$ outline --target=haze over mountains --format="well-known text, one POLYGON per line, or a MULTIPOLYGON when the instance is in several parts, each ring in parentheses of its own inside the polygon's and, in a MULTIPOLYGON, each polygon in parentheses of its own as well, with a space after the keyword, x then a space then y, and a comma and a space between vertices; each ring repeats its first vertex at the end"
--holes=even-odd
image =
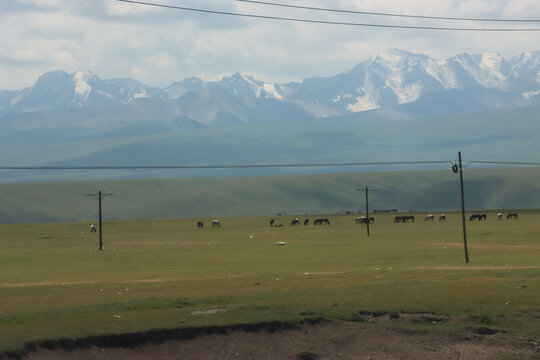
MULTIPOLYGON (((439 98, 442 106, 470 96, 469 101, 461 106, 460 111, 499 109, 540 104, 540 51, 526 53, 507 60, 496 54, 460 54, 446 60, 437 60, 425 55, 392 49, 360 63, 350 70, 328 78, 310 78, 303 81, 283 84, 263 82, 250 76, 237 73, 215 82, 206 82, 196 77, 174 82, 164 89, 152 87, 131 79, 102 79, 90 72, 78 72, 70 74, 60 70, 44 74, 36 81, 35 86, 18 91, 0 91, 0 116, 25 112, 128 104, 145 99, 157 99, 168 105, 174 100, 176 115, 181 116, 190 112, 186 108, 187 104, 203 106, 207 105, 207 98, 212 96, 217 104, 228 95, 236 98, 238 104, 264 107, 265 101, 253 102, 253 98, 279 101, 297 105, 313 117, 327 117, 362 111, 393 107, 403 104, 420 103, 439 98)), ((213 117, 207 115, 193 119, 207 125, 222 124, 227 120, 217 115, 213 117)), ((258 121, 255 117, 247 119, 239 117, 240 122, 258 121)), ((412 112, 411 116, 426 115, 412 112)))
POLYGON ((358 161, 358 154, 369 155, 371 160, 395 160, 397 155, 417 158, 422 154, 441 156, 443 149, 454 152, 467 147, 481 155, 499 151, 505 156, 520 155, 523 150, 535 151, 540 98, 540 51, 525 53, 508 60, 496 54, 461 54, 445 60, 438 60, 425 55, 392 49, 360 63, 351 69, 331 77, 312 78, 283 84, 265 82, 238 73, 210 83, 194 77, 171 83, 167 88, 152 87, 131 79, 102 79, 90 72, 67 73, 61 70, 43 74, 32 87, 17 91, 0 90, 0 162, 11 165, 35 165, 194 164, 344 161, 358 161))

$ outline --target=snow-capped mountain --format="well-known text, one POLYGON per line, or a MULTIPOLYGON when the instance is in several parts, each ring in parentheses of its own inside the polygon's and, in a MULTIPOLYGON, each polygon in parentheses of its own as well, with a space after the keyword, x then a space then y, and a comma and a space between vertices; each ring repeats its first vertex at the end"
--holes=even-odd
POLYGON ((327 116, 339 114, 385 108, 422 101, 422 97, 434 93, 452 91, 454 95, 460 90, 481 89, 486 90, 499 89, 507 94, 490 104, 484 102, 485 109, 491 109, 538 104, 538 99, 531 101, 531 94, 540 89, 540 51, 521 56, 508 61, 496 54, 482 54, 478 55, 460 54, 449 59, 440 61, 425 55, 412 53, 396 49, 392 49, 359 64, 349 71, 330 78, 308 79, 300 83, 284 85, 288 94, 286 98, 299 102, 306 109, 316 116, 327 116))
POLYGON ((47 72, 37 80, 34 86, 20 91, 0 91, 0 114, 5 114, 58 109, 103 106, 126 103, 141 97, 164 97, 164 91, 160 89, 151 87, 131 79, 117 79, 103 80, 91 72, 81 72, 69 73, 62 71, 47 72))
MULTIPOLYGON (((444 114, 441 109, 459 108, 459 111, 475 111, 479 109, 497 109, 539 105, 540 101, 540 51, 522 54, 507 61, 498 54, 460 54, 445 60, 438 60, 422 54, 417 54, 397 49, 391 49, 358 64, 348 71, 328 78, 308 78, 303 81, 283 84, 264 82, 240 73, 225 77, 219 81, 207 82, 195 77, 176 82, 163 89, 151 87, 130 79, 103 80, 91 72, 68 73, 61 71, 47 73, 40 77, 34 86, 20 91, 0 91, 0 115, 44 110, 103 106, 130 103, 142 97, 164 100, 179 99, 189 95, 191 101, 197 102, 197 97, 202 97, 206 107, 211 101, 208 95, 215 91, 224 91, 250 107, 253 114, 257 113, 256 106, 265 103, 248 100, 255 98, 295 103, 314 117, 325 117, 378 109, 407 109, 409 117, 418 117, 444 114)), ((198 112, 191 106, 193 112, 198 112)))

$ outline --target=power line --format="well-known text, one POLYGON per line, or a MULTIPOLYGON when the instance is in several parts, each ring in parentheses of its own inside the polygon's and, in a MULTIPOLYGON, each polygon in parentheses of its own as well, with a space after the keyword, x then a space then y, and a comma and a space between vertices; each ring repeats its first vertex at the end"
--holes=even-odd
MULTIPOLYGON (((170 170, 193 169, 232 169, 255 168, 289 168, 312 167, 369 166, 402 165, 425 165, 448 164, 453 164, 454 160, 428 160, 426 161, 390 161, 368 162, 325 163, 303 163, 245 164, 204 165, 113 165, 107 166, 103 165, 89 166, 0 166, 0 170, 170 170)), ((468 160, 468 164, 505 165, 540 166, 540 162, 502 161, 468 160)))
POLYGON ((251 168, 284 168, 307 167, 325 167, 348 166, 407 165, 434 164, 440 164, 453 163, 449 160, 439 160, 437 161, 401 161, 379 162, 360 162, 338 163, 302 163, 280 164, 240 164, 218 165, 132 165, 122 166, 118 165, 104 166, 14 166, 0 166, 0 170, 143 170, 147 169, 151 170, 160 169, 158 170, 177 169, 228 169, 251 168))
POLYGON ((185 7, 140 1, 130 0, 118 0, 116 1, 134 4, 158 7, 172 9, 198 12, 205 13, 243 17, 287 21, 309 23, 333 25, 369 27, 384 28, 405 29, 428 30, 459 31, 501 32, 519 32, 540 31, 540 28, 475 28, 453 27, 416 26, 382 24, 360 23, 333 21, 316 20, 299 18, 292 18, 275 16, 251 14, 213 10, 185 7))
POLYGON ((506 165, 523 165, 536 166, 540 166, 540 162, 525 162, 505 161, 493 161, 475 160, 471 160, 473 161, 468 161, 469 163, 484 164, 506 165))
POLYGON ((319 11, 351 14, 370 15, 378 16, 397 17, 409 18, 430 19, 441 20, 464 21, 491 22, 540 22, 540 19, 506 19, 484 18, 451 17, 405 14, 391 13, 350 10, 336 9, 305 6, 276 3, 272 2, 249 0, 235 0, 239 2, 250 3, 256 4, 299 9, 319 11))

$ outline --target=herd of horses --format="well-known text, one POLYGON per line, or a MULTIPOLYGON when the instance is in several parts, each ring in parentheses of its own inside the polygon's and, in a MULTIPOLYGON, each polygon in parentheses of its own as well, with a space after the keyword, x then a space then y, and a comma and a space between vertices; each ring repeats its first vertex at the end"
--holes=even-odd
MULTIPOLYGON (((399 215, 394 217, 394 223, 398 223, 415 222, 415 215, 399 215)), ((376 218, 372 217, 360 216, 355 219, 355 224, 370 224, 374 222, 376 218)), ((479 221, 486 221, 487 217, 487 213, 481 213, 479 214, 471 214, 468 221, 478 220, 479 221)), ((317 218, 313 221, 313 225, 330 225, 330 220, 327 217, 323 218, 317 218)), ((518 212, 509 212, 506 217, 507 220, 512 219, 518 220, 518 212)), ((270 219, 270 226, 279 228, 285 226, 281 223, 276 223, 274 219, 270 219)), ((291 220, 290 226, 300 225, 302 222, 297 217, 291 220)), ((435 215, 429 213, 425 218, 425 222, 435 221, 435 215)), ((442 214, 438 216, 438 221, 442 222, 446 221, 446 214, 442 214)), ((212 220, 212 227, 221 227, 219 220, 212 220)), ((197 228, 203 228, 205 224, 201 221, 197 221, 197 228)), ((498 220, 502 220, 503 215, 500 211, 497 215, 498 220)), ((302 224, 305 226, 309 225, 309 219, 305 219, 302 224)), ((95 232, 96 230, 92 224, 91 231, 95 232)))
MULTIPOLYGON (((221 226, 221 222, 220 224, 219 220, 213 220, 212 223, 212 227, 216 227, 220 228, 221 226)), ((204 222, 200 221, 197 222, 197 227, 199 228, 203 228, 204 226, 204 222)))
MULTIPOLYGON (((482 213, 480 214, 473 214, 469 217, 469 221, 477 220, 480 221, 484 221, 488 218, 486 213, 482 213)), ((506 217, 507 220, 512 219, 517 220, 518 218, 518 213, 516 212, 509 212, 506 217)), ((503 213, 500 212, 496 214, 499 221, 503 219, 503 213)))

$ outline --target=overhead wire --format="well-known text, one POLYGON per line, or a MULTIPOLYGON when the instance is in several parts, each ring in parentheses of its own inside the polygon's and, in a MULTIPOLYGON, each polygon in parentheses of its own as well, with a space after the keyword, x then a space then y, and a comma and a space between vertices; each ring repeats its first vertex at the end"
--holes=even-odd
POLYGON ((419 26, 407 25, 378 24, 370 23, 347 22, 337 21, 317 20, 301 18, 296 18, 276 16, 252 14, 224 11, 203 9, 150 2, 134 0, 116 0, 120 2, 164 8, 189 11, 213 14, 263 19, 287 21, 308 23, 334 25, 368 27, 382 28, 405 29, 428 30, 455 31, 468 31, 491 32, 523 32, 540 31, 540 28, 480 28, 458 27, 419 26))
POLYGON ((271 6, 291 8, 309 10, 340 13, 365 15, 408 18, 429 19, 440 20, 463 21, 490 22, 540 22, 540 19, 512 19, 490 18, 478 18, 456 17, 434 16, 423 15, 405 14, 394 13, 374 12, 354 10, 349 10, 317 7, 286 4, 273 2, 250 0, 234 0, 240 2, 271 6))
MULTIPOLYGON (((193 169, 233 169, 256 168, 290 168, 315 167, 379 166, 406 165, 421 165, 454 164, 455 160, 428 160, 426 161, 389 161, 367 162, 324 163, 290 163, 258 164, 235 164, 213 165, 119 165, 73 166, 0 166, 0 170, 170 170, 193 169)), ((529 166, 540 166, 540 162, 503 161, 469 160, 466 164, 504 165, 529 166)))

